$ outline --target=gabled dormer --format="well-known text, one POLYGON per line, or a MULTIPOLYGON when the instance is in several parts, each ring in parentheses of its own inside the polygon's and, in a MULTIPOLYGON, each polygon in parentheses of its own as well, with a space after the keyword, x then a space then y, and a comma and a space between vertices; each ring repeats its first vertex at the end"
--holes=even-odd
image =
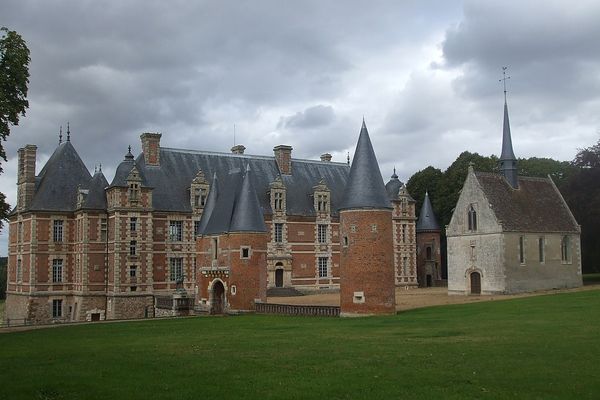
POLYGON ((200 168, 198 172, 192 181, 190 185, 190 203, 192 210, 193 214, 200 214, 203 212, 208 196, 210 186, 203 172, 200 168))
POLYGON ((278 175, 276 179, 270 185, 270 197, 271 207, 274 216, 286 216, 286 188, 280 175, 278 175))
POLYGON ((324 217, 330 215, 330 205, 331 195, 330 190, 322 178, 317 185, 313 187, 314 207, 317 217, 324 217))
POLYGON ((128 206, 137 206, 141 200, 141 192, 142 180, 139 171, 135 165, 134 165, 126 179, 127 187, 128 187, 127 196, 128 206))

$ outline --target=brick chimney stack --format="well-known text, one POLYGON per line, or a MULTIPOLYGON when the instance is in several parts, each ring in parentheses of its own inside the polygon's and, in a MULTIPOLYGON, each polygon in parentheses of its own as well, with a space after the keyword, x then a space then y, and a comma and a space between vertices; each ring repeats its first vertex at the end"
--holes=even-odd
POLYGON ((23 210, 29 207, 35 193, 35 180, 36 158, 37 146, 28 144, 25 147, 18 150, 18 182, 17 180, 18 192, 17 207, 19 211, 23 210))
POLYGON ((332 155, 328 153, 325 153, 320 156, 321 161, 326 162, 330 162, 332 158, 332 155))
POLYGON ((140 136, 142 144, 142 150, 146 166, 160 166, 160 141, 162 134, 158 133, 144 133, 140 136))
POLYGON ((231 152, 234 154, 244 154, 244 152, 246 148, 245 146, 240 144, 241 145, 236 145, 231 148, 231 152))
POLYGON ((292 147, 287 145, 279 145, 274 147, 274 151, 275 157, 280 173, 286 175, 292 175, 291 160, 292 147))

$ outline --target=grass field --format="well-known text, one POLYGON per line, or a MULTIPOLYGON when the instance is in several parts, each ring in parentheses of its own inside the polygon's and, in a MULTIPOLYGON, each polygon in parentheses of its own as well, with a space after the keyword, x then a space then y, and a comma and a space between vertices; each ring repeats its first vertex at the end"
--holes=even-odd
POLYGON ((304 318, 269 316, 210 317, 72 326, 0 334, 0 358, 3 368, 0 374, 0 399, 160 399, 281 399, 309 398, 320 399, 450 399, 466 398, 493 399, 596 399, 600 397, 600 289, 502 301, 435 307, 404 312, 396 316, 353 319, 304 318))

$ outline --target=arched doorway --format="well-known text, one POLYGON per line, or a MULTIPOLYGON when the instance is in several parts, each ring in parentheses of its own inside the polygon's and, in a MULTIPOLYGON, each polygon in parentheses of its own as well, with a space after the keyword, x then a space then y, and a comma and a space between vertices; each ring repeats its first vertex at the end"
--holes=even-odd
POLYGON ((225 306, 224 307, 225 299, 225 290, 222 282, 218 280, 213 283, 212 287, 211 310, 211 314, 223 314, 225 306))
POLYGON ((471 289, 470 293, 476 295, 474 294, 478 295, 481 294, 481 274, 478 272, 472 272, 470 275, 470 289, 471 289))
POLYGON ((426 286, 428 287, 432 287, 432 275, 428 274, 426 276, 426 286))
POLYGON ((283 287, 283 276, 284 272, 283 268, 277 268, 275 272, 275 287, 279 287, 277 288, 283 287))

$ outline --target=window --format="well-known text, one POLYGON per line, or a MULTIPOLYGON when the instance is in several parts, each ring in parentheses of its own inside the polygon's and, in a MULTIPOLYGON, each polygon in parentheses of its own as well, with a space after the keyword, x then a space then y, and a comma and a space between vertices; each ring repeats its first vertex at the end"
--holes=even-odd
POLYGON ((571 254, 570 237, 568 236, 563 236, 561 242, 561 255, 562 261, 563 263, 567 263, 571 262, 571 254))
POLYGON ((246 259, 250 258, 250 248, 248 247, 242 247, 241 250, 241 258, 246 259))
POLYGON ((402 224, 401 239, 402 243, 404 243, 406 242, 407 230, 407 226, 406 224, 402 224))
POLYGON ((520 236, 519 239, 519 260, 521 264, 524 264, 525 262, 525 248, 524 250, 525 244, 525 240, 524 236, 520 236))
POLYGON ((137 201, 139 196, 139 185, 136 183, 130 183, 129 186, 129 196, 130 200, 135 201, 137 201))
POLYGON ((19 243, 22 242, 23 238, 23 224, 22 222, 18 222, 18 232, 17 236, 18 236, 17 240, 19 243))
POLYGON ((21 259, 17 259, 17 263, 16 278, 17 282, 21 282, 22 280, 22 261, 21 259))
POLYGON ((170 258, 170 280, 172 281, 176 281, 183 278, 183 259, 181 258, 170 258))
POLYGON ((52 282, 55 283, 59 283, 63 281, 63 260, 61 259, 54 259, 52 265, 52 282))
POLYGON ((432 248, 431 246, 427 246, 426 249, 426 260, 432 260, 432 248))
POLYGON ((182 241, 183 239, 183 221, 170 221, 169 230, 169 237, 170 241, 182 241))
POLYGON ((52 317, 54 318, 58 318, 62 317, 62 300, 60 299, 54 299, 52 302, 52 317))
POLYGON ((218 240, 217 238, 213 238, 212 241, 213 259, 213 260, 217 260, 218 258, 218 240))
POLYGON ((320 278, 327 277, 328 275, 328 258, 326 257, 319 257, 318 260, 318 270, 319 276, 320 278))
POLYGON ((347 247, 349 243, 349 240, 347 236, 344 236, 343 239, 343 243, 344 247, 347 247))
POLYGON ((538 240, 538 245, 539 261, 540 263, 544 263, 545 261, 545 238, 543 237, 539 237, 538 240))
POLYGON ((136 256, 137 252, 137 241, 133 240, 135 241, 130 241, 129 254, 131 256, 136 256))
POLYGON ((137 286, 131 286, 130 289, 131 292, 135 292, 137 290, 137 286))
POLYGON ((53 241, 56 242, 62 242, 63 240, 63 220, 54 220, 53 225, 53 241))
POLYGON ((105 242, 107 239, 107 220, 106 218, 102 218, 100 222, 100 237, 101 241, 105 242))
POLYGON ((129 276, 133 278, 135 278, 137 275, 137 266, 135 265, 131 265, 129 269, 129 276))
POLYGON ((232 285, 231 288, 231 293, 232 295, 236 295, 237 291, 236 285, 232 285))
POLYGON ((468 215, 468 230, 471 231, 476 231, 477 229, 477 214, 472 204, 469 206, 468 215))
POLYGON ((199 236, 201 234, 200 231, 200 222, 201 221, 197 220, 195 221, 194 222, 194 234, 195 236, 199 236))
POLYGON ((205 206, 206 202, 207 195, 206 194, 207 190, 205 189, 200 188, 195 190, 194 201, 194 206, 197 207, 201 208, 205 206))
POLYGON ((319 224, 318 227, 318 243, 327 243, 327 234, 328 226, 324 224, 319 224))
POLYGON ((323 194, 319 194, 317 197, 317 211, 320 212, 327 212, 328 210, 328 196, 323 194))
POLYGON ((283 193, 281 192, 275 192, 274 195, 274 209, 277 211, 282 211, 283 209, 283 193))
POLYGON ((274 241, 278 243, 281 243, 283 240, 283 224, 281 223, 275 223, 274 226, 274 241))
POLYGON ((130 217, 130 230, 131 232, 135 232, 137 229, 137 217, 130 217))
POLYGON ((402 269, 403 271, 403 276, 407 276, 409 275, 408 266, 408 257, 403 257, 402 269))

